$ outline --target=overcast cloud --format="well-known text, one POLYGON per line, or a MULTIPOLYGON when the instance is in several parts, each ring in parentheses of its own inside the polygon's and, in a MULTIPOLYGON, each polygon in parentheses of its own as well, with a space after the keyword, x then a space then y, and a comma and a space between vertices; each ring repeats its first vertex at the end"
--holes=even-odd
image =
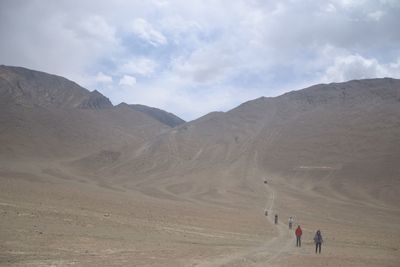
POLYGON ((230 109, 245 101, 262 96, 275 96, 289 90, 299 89, 317 83, 339 82, 353 79, 383 77, 400 78, 400 1, 394 0, 271 1, 245 0, 192 0, 104 1, 0 0, 0 64, 21 66, 64 76, 79 83, 90 90, 98 89, 116 104, 120 102, 138 103, 165 109, 187 120, 193 119, 212 111, 230 109))

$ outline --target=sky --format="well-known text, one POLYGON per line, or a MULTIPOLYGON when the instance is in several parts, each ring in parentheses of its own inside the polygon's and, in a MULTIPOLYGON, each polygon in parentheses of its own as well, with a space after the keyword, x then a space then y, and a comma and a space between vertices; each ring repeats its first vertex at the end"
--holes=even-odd
POLYGON ((29 0, 0 0, 0 64, 25 67, 63 76, 90 90, 98 90, 110 99, 115 105, 124 102, 131 104, 142 104, 167 110, 186 120, 192 120, 213 111, 227 111, 246 101, 263 96, 276 96, 288 91, 300 89, 318 83, 340 82, 355 79, 387 77, 400 78, 400 0, 335 0, 327 1, 305 0, 285 0, 281 1, 257 0, 87 0, 29 0))

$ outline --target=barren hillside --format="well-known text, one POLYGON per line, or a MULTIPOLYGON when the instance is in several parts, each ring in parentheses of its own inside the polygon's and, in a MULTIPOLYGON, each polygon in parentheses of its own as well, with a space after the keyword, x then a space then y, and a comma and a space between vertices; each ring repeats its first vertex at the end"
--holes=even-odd
MULTIPOLYGON (((183 195, 192 190, 198 194, 205 193, 204 178, 213 185, 212 190, 234 187, 239 191, 248 187, 255 191, 259 187, 255 182, 243 183, 247 176, 262 175, 262 173, 282 177, 301 187, 317 187, 318 182, 327 180, 339 189, 347 185, 358 188, 350 194, 355 198, 360 194, 367 194, 373 196, 375 200, 396 206, 398 201, 399 179, 400 171, 396 163, 400 157, 400 81, 392 79, 374 79, 348 82, 340 84, 318 85, 298 91, 291 92, 275 98, 260 98, 246 103, 226 113, 211 113, 197 120, 182 125, 151 140, 132 153, 125 154, 119 162, 110 167, 117 176, 129 173, 133 182, 137 178, 150 176, 157 180, 173 179, 177 185, 192 183, 197 184, 183 189, 183 195)), ((340 193, 347 194, 345 189, 340 193)))
POLYGON ((168 126, 174 127, 182 124, 186 122, 173 114, 156 108, 146 106, 144 105, 136 104, 134 105, 129 105, 132 109, 145 113, 165 124, 170 125, 168 126))
POLYGON ((81 156, 105 149, 110 149, 123 146, 128 144, 133 146, 138 145, 170 127, 143 113, 121 106, 114 107, 109 100, 97 91, 90 92, 73 82, 61 77, 17 67, 0 66, 0 117, 1 125, 0 138, 2 145, 0 149, 0 157, 11 158, 31 157, 61 159, 76 156, 81 156))
POLYGON ((400 210, 399 206, 400 176, 400 81, 387 78, 318 85, 272 98, 263 97, 247 102, 228 112, 214 112, 196 120, 175 126, 176 117, 162 111, 123 104, 115 106, 97 91, 91 92, 61 77, 21 68, 0 66, 0 266, 304 266, 400 266, 400 210), (303 228, 303 248, 294 247, 293 231, 286 226, 289 215, 303 228), (314 255, 312 239, 316 229, 321 229, 325 239, 322 255, 314 255), (273 224, 273 214, 279 214, 279 224, 273 224))

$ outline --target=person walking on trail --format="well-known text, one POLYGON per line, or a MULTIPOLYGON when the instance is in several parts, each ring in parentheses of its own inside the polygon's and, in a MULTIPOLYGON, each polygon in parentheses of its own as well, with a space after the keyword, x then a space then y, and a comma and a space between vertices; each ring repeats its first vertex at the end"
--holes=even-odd
POLYGON ((302 230, 299 224, 296 230, 295 229, 296 241, 296 247, 301 247, 301 242, 302 230))
POLYGON ((275 214, 275 219, 274 220, 275 224, 278 224, 278 216, 279 215, 275 214))
POLYGON ((288 222, 289 228, 291 231, 292 227, 294 220, 292 216, 290 216, 288 222))
POLYGON ((322 235, 320 230, 317 230, 317 231, 314 237, 314 241, 316 245, 315 253, 317 253, 318 250, 320 254, 321 252, 321 246, 323 242, 323 240, 322 235))

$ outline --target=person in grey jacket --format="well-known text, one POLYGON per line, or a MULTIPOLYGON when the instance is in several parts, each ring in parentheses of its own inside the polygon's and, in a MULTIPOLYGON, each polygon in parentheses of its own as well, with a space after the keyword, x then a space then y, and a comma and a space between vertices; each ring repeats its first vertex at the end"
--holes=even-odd
POLYGON ((317 230, 317 231, 314 237, 314 241, 316 245, 315 253, 317 253, 318 250, 320 254, 321 252, 321 246, 323 242, 323 240, 322 235, 320 230, 317 230))
POLYGON ((292 229, 292 227, 294 220, 292 216, 290 216, 288 221, 288 225, 290 230, 292 229))

